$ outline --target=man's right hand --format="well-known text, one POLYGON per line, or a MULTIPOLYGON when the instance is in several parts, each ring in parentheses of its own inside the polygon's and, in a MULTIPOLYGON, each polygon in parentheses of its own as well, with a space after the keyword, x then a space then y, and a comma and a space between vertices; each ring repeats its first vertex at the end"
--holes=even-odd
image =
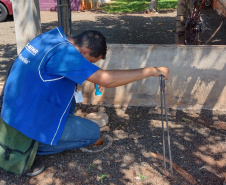
POLYGON ((169 68, 165 67, 156 67, 158 75, 157 76, 163 75, 165 80, 168 80, 169 74, 169 70, 170 72, 169 68))

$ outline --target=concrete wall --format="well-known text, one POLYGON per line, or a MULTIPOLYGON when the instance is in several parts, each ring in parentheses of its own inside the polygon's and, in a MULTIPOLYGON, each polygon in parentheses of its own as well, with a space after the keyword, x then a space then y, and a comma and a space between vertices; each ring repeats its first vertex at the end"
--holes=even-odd
MULTIPOLYGON (((166 82, 166 99, 168 108, 181 109, 198 112, 202 109, 207 109, 215 111, 218 114, 226 114, 226 46, 190 46, 168 45, 126 45, 112 44, 108 46, 108 52, 106 60, 97 62, 97 65, 104 69, 130 69, 139 68, 147 66, 165 66, 170 68, 170 78, 166 82)), ((94 84, 87 82, 77 88, 82 89, 85 102, 85 104, 100 104, 112 106, 149 106, 156 107, 160 106, 160 100, 159 77, 151 77, 146 79, 115 88, 105 88, 102 96, 98 97, 94 96, 94 84)), ((0 82, 0 90, 1 90, 3 83, 0 82)))
MULTIPOLYGON (((113 44, 108 46, 108 52, 106 60, 97 62, 97 65, 104 69, 128 69, 139 68, 147 66, 165 66, 169 67, 171 71, 169 80, 166 83, 166 95, 167 103, 169 108, 201 110, 199 109, 210 109, 222 111, 226 111, 226 46, 190 46, 168 45, 125 45, 113 44)), ((104 104, 120 106, 151 106, 158 107, 160 104, 159 77, 152 77, 123 86, 115 88, 105 88, 102 97, 95 97, 93 84, 89 82, 85 82, 83 86, 83 94, 85 99, 84 103, 99 104, 104 104)))

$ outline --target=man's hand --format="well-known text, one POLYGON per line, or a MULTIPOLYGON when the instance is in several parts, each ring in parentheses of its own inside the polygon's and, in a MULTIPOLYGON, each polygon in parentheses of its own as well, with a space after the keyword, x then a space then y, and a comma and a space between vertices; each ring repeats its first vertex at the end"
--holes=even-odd
MULTIPOLYGON (((98 86, 97 88, 99 89, 100 93, 101 92, 103 91, 103 87, 99 85, 98 86)), ((94 85, 95 87, 95 84, 94 85)))
POLYGON ((166 67, 156 67, 157 71, 157 76, 163 75, 165 80, 168 80, 169 74, 169 69, 166 67))

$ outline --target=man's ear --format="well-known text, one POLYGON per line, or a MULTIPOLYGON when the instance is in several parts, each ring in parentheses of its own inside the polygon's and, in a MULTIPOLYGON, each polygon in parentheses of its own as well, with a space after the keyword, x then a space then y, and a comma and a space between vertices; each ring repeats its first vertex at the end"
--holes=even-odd
POLYGON ((91 52, 89 48, 84 47, 80 49, 80 53, 84 56, 90 55, 90 51, 91 52))

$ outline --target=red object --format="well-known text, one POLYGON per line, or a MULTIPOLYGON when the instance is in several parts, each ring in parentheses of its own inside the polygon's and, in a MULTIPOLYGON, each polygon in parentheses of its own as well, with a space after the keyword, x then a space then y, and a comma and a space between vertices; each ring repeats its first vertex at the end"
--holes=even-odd
POLYGON ((13 13, 12 2, 9 0, 0 0, 0 4, 1 2, 4 6, 5 4, 6 9, 7 7, 8 13, 9 15, 13 15, 13 13))
POLYGON ((205 0, 203 0, 201 5, 200 6, 201 9, 203 9, 205 5, 205 0))

